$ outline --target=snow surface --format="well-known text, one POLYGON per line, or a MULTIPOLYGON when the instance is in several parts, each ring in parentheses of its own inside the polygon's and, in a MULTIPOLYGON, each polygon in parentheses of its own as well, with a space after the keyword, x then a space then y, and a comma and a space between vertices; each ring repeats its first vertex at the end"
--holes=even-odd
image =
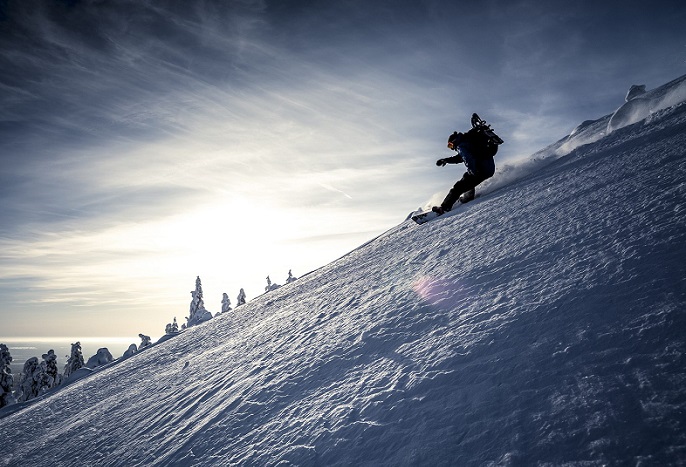
POLYGON ((229 312, 20 407, 6 409, 0 423, 0 466, 143 465, 667 465, 686 465, 686 154, 686 103, 652 112, 647 119, 606 133, 611 115, 583 125, 572 135, 541 151, 520 167, 501 168, 479 199, 421 227, 408 220, 334 262, 229 312))

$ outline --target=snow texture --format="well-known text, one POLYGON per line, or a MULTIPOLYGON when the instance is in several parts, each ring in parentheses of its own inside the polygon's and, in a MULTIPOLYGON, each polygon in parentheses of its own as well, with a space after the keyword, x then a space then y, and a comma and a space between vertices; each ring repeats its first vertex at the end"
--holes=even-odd
POLYGON ((667 85, 650 92, 645 92, 645 87, 637 86, 632 86, 627 95, 627 102, 616 111, 612 116, 608 124, 608 132, 616 130, 640 121, 645 119, 656 112, 675 105, 686 100, 686 79, 682 77, 667 85))
MULTIPOLYGON (((134 465, 294 465, 421 466, 494 465, 684 465, 686 461, 686 166, 686 104, 675 103, 634 124, 624 125, 605 135, 610 117, 581 125, 575 136, 594 142, 557 152, 573 135, 542 151, 534 171, 510 170, 480 198, 423 226, 408 220, 330 264, 254 300, 53 393, 4 409, 0 437, 3 441, 1 466, 134 465)), ((660 89, 663 97, 675 89, 660 89)))

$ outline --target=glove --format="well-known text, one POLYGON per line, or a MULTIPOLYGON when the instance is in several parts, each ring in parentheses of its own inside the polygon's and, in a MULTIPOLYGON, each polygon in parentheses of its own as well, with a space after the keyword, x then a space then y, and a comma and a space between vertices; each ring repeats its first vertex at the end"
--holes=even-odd
POLYGON ((442 167, 446 165, 448 163, 444 160, 446 159, 440 159, 436 161, 436 165, 442 167))

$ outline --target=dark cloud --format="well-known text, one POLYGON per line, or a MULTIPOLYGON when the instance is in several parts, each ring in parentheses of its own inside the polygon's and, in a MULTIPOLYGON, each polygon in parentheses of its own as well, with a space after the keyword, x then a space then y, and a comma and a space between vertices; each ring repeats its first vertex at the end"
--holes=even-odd
POLYGON ((412 82, 430 86, 452 86, 445 97, 466 96, 469 106, 482 107, 486 101, 510 101, 519 106, 537 105, 533 86, 549 93, 566 89, 571 104, 581 92, 591 92, 588 82, 594 76, 610 81, 620 76, 653 74, 658 62, 672 56, 671 68, 683 67, 683 44, 665 48, 684 19, 683 9, 666 14, 656 5, 652 8, 638 2, 577 2, 572 5, 560 2, 433 1, 383 2, 340 1, 336 2, 162 1, 27 1, 3 3, 0 25, 0 126, 3 153, 26 153, 22 157, 40 156, 35 147, 77 144, 100 144, 116 138, 148 140, 183 131, 170 115, 154 111, 174 90, 208 86, 252 89, 258 82, 285 82, 301 79, 308 70, 290 65, 304 63, 331 70, 354 81, 365 70, 384 71, 412 82))
POLYGON ((3 154, 19 146, 28 155, 41 155, 31 147, 70 145, 101 144, 114 138, 149 139, 177 130, 172 122, 155 114, 142 111, 141 106, 152 106, 175 89, 188 89, 199 83, 216 83, 234 80, 234 85, 240 85, 240 49, 251 33, 249 24, 258 11, 247 2, 157 2, 135 1, 109 2, 92 1, 76 2, 29 1, 8 2, 3 9, 5 19, 0 24, 0 114, 3 154))

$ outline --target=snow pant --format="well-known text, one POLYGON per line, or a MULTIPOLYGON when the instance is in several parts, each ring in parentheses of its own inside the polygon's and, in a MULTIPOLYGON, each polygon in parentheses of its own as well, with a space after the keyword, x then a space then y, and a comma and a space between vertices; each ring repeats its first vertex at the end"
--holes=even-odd
POLYGON ((452 188, 440 206, 446 211, 449 211, 462 194, 466 194, 463 198, 466 202, 474 198, 475 194, 474 188, 487 179, 493 176, 495 172, 495 164, 493 158, 478 159, 462 151, 461 155, 467 169, 467 171, 463 176, 452 188))

